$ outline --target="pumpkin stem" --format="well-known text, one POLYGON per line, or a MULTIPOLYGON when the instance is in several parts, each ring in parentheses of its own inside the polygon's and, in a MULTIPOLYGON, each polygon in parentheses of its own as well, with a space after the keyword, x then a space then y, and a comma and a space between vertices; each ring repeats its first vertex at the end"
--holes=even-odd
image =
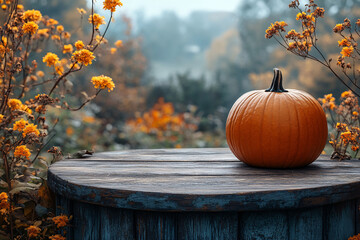
POLYGON ((289 92, 283 88, 282 83, 282 75, 281 71, 277 68, 274 68, 274 77, 271 84, 270 88, 266 89, 265 92, 289 92))

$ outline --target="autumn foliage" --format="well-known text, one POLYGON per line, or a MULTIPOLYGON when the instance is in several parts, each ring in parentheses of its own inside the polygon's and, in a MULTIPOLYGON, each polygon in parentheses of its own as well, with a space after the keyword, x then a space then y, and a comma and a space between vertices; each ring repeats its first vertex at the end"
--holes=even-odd
MULTIPOLYGON (((101 5, 105 10, 109 10, 109 19, 94 13, 94 7, 89 15, 87 24, 91 29, 91 34, 85 39, 72 39, 70 33, 56 20, 46 16, 37 10, 27 10, 17 1, 1 1, 0 32, 0 155, 0 222, 1 226, 0 239, 65 239, 66 228, 70 223, 71 217, 63 215, 55 216, 52 196, 46 184, 46 175, 48 166, 52 161, 59 160, 62 156, 60 148, 48 146, 49 141, 54 137, 53 129, 57 122, 48 120, 48 113, 51 109, 76 111, 81 109, 104 90, 113 91, 115 87, 113 80, 104 72, 87 80, 93 84, 94 89, 80 103, 68 102, 66 97, 69 93, 70 76, 76 72, 83 71, 97 59, 96 50, 103 43, 105 35, 114 11, 123 4, 118 0, 104 0, 101 5), (52 159, 41 154, 46 150, 54 155, 52 159), (105 30, 100 32, 100 25, 105 25, 105 30)), ((78 9, 79 19, 88 13, 83 9, 78 9)))

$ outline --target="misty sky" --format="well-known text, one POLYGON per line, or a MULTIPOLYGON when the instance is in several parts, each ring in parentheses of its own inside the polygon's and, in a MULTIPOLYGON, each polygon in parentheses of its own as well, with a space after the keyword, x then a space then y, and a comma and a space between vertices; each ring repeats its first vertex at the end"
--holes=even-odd
POLYGON ((235 11, 238 5, 241 0, 227 0, 223 1, 213 0, 123 0, 124 5, 121 10, 122 12, 129 13, 131 16, 135 11, 143 9, 145 13, 148 17, 159 15, 162 11, 166 10, 170 10, 175 11, 178 15, 182 17, 186 17, 190 13, 195 10, 214 11, 235 11))

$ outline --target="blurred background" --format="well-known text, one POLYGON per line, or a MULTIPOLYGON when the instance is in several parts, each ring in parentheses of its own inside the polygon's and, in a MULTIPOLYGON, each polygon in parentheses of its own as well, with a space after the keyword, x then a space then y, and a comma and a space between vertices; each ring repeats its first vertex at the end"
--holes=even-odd
MULTIPOLYGON (((307 91, 317 98, 329 93, 339 96, 341 92, 346 90, 332 75, 328 70, 315 63, 292 55, 278 45, 274 39, 266 40, 264 34, 270 23, 279 20, 296 27, 296 10, 288 8, 289 0, 228 0, 224 1, 206 0, 124 0, 122 9, 115 16, 106 38, 108 42, 100 49, 95 63, 85 71, 78 73, 66 82, 69 84, 69 101, 76 102, 79 97, 80 86, 91 89, 90 76, 104 74, 112 77, 116 85, 115 90, 109 94, 104 93, 81 111, 64 113, 52 108, 51 113, 53 120, 58 119, 60 124, 55 128, 56 134, 51 144, 59 146, 66 152, 73 152, 82 149, 91 149, 97 151, 103 151, 133 148, 194 147, 226 147, 225 130, 226 117, 233 103, 244 93, 251 90, 267 88, 271 83, 274 67, 280 68, 283 72, 285 88, 294 88, 307 91)), ((84 40, 89 36, 90 26, 87 19, 90 13, 91 1, 85 0, 29 0, 24 2, 27 9, 38 9, 44 14, 61 21, 67 31, 72 34, 72 43, 79 39, 84 40), (88 12, 82 16, 78 13, 77 8, 83 8, 88 12)), ((319 45, 328 58, 336 59, 340 51, 337 43, 339 39, 332 34, 332 28, 346 17, 356 21, 360 13, 360 0, 319 0, 315 2, 327 12, 318 25, 318 33, 319 45)), ((95 2, 95 10, 108 19, 108 15, 101 8, 103 2, 99 0, 95 2)))

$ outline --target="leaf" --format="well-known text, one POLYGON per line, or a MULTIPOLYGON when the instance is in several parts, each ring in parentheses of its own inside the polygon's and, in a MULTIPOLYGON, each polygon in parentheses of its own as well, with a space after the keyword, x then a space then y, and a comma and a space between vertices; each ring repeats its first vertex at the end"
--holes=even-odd
POLYGON ((33 225, 37 227, 39 227, 42 223, 42 221, 36 221, 33 225))

